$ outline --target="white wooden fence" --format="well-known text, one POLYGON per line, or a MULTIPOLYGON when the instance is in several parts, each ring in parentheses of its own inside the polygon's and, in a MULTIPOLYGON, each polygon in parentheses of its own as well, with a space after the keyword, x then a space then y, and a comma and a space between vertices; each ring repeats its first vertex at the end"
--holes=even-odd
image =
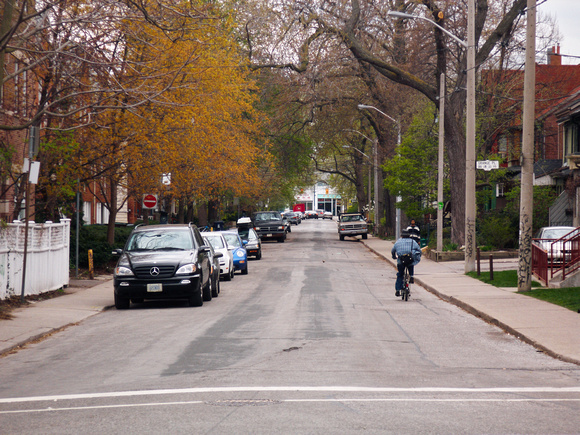
MULTIPOLYGON (((47 222, 43 224, 29 223, 28 246, 27 251, 25 285, 25 295, 38 294, 68 286, 69 282, 69 255, 70 233, 70 219, 62 219, 60 223, 47 222)), ((16 295, 21 296, 24 253, 25 233, 25 223, 11 223, 0 229, 0 300, 16 295)))

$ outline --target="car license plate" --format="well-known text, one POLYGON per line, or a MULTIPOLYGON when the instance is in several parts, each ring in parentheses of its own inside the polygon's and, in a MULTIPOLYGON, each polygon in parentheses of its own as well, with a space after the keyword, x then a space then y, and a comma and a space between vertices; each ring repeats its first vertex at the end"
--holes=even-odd
POLYGON ((272 234, 267 234, 266 237, 272 237, 272 234))
POLYGON ((162 290, 162 284, 160 283, 156 283, 154 284, 147 284, 147 292, 161 292, 162 290))

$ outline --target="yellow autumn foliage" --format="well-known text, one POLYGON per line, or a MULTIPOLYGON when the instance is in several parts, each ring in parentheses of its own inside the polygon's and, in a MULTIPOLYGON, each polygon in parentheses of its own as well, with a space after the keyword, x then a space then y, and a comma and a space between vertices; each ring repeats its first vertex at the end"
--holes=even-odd
POLYGON ((232 25, 229 16, 206 9, 206 15, 185 20, 179 31, 170 32, 142 22, 125 22, 127 39, 126 66, 122 76, 127 94, 116 98, 126 109, 107 112, 99 117, 99 126, 90 130, 86 142, 90 146, 86 154, 87 167, 109 167, 108 176, 114 175, 114 183, 126 184, 128 191, 137 197, 144 193, 155 192, 162 188, 160 184, 162 174, 171 173, 171 195, 189 200, 218 199, 227 192, 236 196, 252 196, 259 186, 258 166, 265 161, 270 161, 267 143, 261 132, 263 116, 254 109, 256 94, 250 71, 245 68, 231 31, 232 25))

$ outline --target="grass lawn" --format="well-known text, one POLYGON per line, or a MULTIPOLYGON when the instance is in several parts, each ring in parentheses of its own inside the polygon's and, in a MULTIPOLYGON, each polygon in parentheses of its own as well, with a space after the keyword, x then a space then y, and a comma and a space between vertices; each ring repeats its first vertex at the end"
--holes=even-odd
MULTIPOLYGON (((490 280, 490 272, 482 272, 478 277, 477 272, 470 272, 466 275, 478 279, 486 283, 491 284, 497 287, 517 287, 518 276, 517 275, 517 270, 506 270, 502 271, 494 271, 494 279, 490 280)), ((541 287, 540 283, 533 281, 532 283, 532 287, 541 287)))
MULTIPOLYGON (((519 292, 521 294, 542 300, 564 307, 576 312, 580 312, 580 287, 566 288, 542 288, 540 283, 532 281, 532 290, 527 292, 519 292)), ((478 277, 477 272, 469 272, 467 275, 498 287, 517 287, 517 270, 510 270, 506 271, 498 271, 494 272, 494 281, 489 280, 489 272, 482 272, 478 277)))

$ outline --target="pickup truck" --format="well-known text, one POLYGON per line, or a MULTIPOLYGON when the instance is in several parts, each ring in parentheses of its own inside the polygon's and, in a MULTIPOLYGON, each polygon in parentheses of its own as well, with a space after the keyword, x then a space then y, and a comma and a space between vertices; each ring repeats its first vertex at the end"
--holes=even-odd
POLYGON ((343 241, 345 236, 354 237, 359 235, 362 236, 362 239, 367 239, 368 235, 368 230, 367 223, 363 215, 359 213, 345 213, 340 215, 338 222, 338 231, 340 240, 343 241))
POLYGON ((274 239, 282 243, 286 240, 286 225, 279 211, 260 211, 253 214, 252 220, 254 224, 254 228, 261 240, 274 239))

